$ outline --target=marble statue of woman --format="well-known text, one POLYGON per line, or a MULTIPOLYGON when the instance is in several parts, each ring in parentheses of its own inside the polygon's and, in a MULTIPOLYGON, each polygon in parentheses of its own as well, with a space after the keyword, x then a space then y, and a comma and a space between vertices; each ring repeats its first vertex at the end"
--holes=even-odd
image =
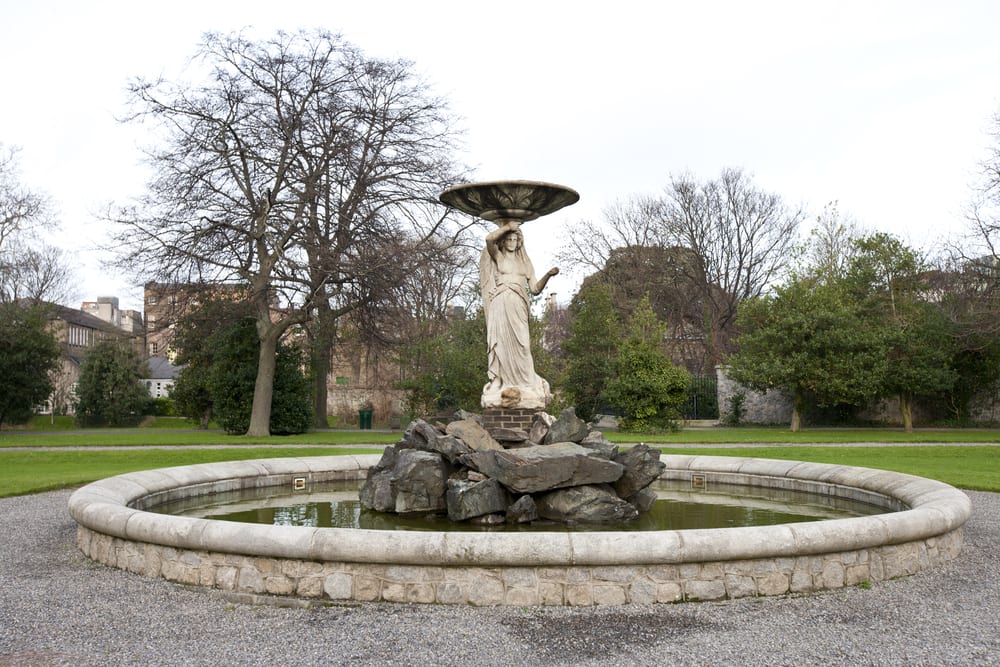
POLYGON ((482 403, 483 408, 544 408, 551 399, 549 383, 535 373, 531 351, 529 329, 530 297, 541 292, 550 278, 558 273, 558 268, 552 268, 537 281, 531 261, 525 251, 519 221, 508 221, 489 234, 480 261, 480 278, 487 328, 488 360, 488 382, 483 388, 482 403))

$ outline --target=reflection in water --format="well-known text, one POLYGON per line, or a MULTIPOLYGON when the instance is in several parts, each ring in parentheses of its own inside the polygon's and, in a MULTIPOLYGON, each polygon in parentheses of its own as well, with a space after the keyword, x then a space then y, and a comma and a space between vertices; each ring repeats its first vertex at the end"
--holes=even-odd
POLYGON ((214 494, 184 499, 150 508, 153 512, 268 525, 424 531, 567 531, 675 530, 769 525, 878 514, 887 510, 869 504, 818 494, 766 488, 715 484, 709 489, 692 490, 687 483, 662 481, 653 486, 660 497, 651 510, 632 522, 609 525, 590 524, 568 525, 542 521, 527 525, 481 526, 467 522, 455 523, 443 516, 407 517, 365 510, 358 500, 359 481, 317 484, 304 491, 292 491, 284 486, 214 494))

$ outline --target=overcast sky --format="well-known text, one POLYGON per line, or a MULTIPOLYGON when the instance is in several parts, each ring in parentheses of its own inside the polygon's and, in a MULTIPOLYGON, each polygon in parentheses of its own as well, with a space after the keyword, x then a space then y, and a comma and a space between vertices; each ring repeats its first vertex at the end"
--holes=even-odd
MULTIPOLYGON (((549 267, 561 230, 581 219, 599 219, 605 206, 636 193, 658 193, 673 174, 688 171, 705 180, 728 166, 745 168, 759 186, 817 214, 831 200, 864 225, 926 248, 963 228, 962 212, 978 167, 991 143, 991 119, 1000 109, 1000 1, 815 2, 563 2, 548 0, 494 2, 413 0, 351 1, 174 0, 161 3, 72 0, 5 3, 0 12, 0 142, 21 147, 22 181, 52 197, 64 226, 57 244, 81 252, 80 300, 116 295, 124 308, 141 309, 141 289, 100 268, 102 229, 94 218, 107 202, 122 202, 141 192, 146 177, 137 148, 143 137, 115 120, 123 113, 127 80, 178 72, 206 31, 248 30, 263 38, 277 31, 319 27, 337 32, 370 55, 410 59, 463 121, 466 151, 459 157, 476 168, 476 180, 529 179, 565 184, 581 193, 579 204, 525 226, 526 245, 540 273, 549 267)), ((576 285, 556 277, 549 285, 565 302, 576 285)))

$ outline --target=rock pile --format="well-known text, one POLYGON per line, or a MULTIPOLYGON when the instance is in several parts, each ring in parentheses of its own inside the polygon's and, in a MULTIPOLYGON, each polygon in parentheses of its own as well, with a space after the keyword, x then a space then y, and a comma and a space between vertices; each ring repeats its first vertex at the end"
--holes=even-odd
POLYGON ((567 408, 557 419, 544 412, 536 413, 529 432, 501 428, 488 433, 476 416, 466 414, 445 426, 434 426, 421 419, 411 423, 398 443, 387 448, 378 464, 370 470, 360 492, 360 502, 368 509, 405 515, 445 514, 453 521, 468 520, 483 524, 526 523, 541 520, 572 523, 614 523, 632 520, 651 507, 657 495, 649 486, 665 469, 658 452, 642 444, 623 451, 577 417, 573 408, 567 408))

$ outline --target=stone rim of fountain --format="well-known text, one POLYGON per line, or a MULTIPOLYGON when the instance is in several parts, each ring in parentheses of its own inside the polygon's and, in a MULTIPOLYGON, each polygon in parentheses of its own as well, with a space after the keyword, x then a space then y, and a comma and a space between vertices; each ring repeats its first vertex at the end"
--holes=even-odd
POLYGON ((675 601, 812 591, 908 575, 957 556, 961 548, 961 527, 971 514, 971 502, 963 492, 937 481, 882 470, 792 461, 704 456, 663 455, 666 476, 738 483, 756 479, 785 488, 814 485, 850 497, 882 498, 890 509, 907 508, 888 514, 765 527, 638 532, 444 533, 251 525, 156 514, 140 509, 152 503, 202 492, 290 483, 295 476, 307 476, 312 480, 361 479, 379 457, 374 455, 271 459, 195 465, 125 474, 89 484, 73 494, 68 509, 78 524, 78 546, 92 559, 142 574, 227 590, 318 598, 480 604, 615 604, 675 601), (472 571, 503 589, 484 601, 482 590, 467 582, 472 571), (309 575, 291 580, 289 572, 324 566, 323 584, 309 584, 309 575), (578 598, 573 578, 584 577, 590 593, 578 598), (820 569, 806 575, 810 583, 795 583, 799 567, 820 569), (256 570, 262 558, 281 574, 272 576, 256 570), (517 585, 526 575, 536 583, 532 593, 517 585), (656 580, 667 567, 675 579, 656 580), (566 578, 550 585, 544 578, 558 575, 566 578), (562 593, 545 597, 553 585, 562 593), (661 593, 641 593, 651 587, 661 593))

